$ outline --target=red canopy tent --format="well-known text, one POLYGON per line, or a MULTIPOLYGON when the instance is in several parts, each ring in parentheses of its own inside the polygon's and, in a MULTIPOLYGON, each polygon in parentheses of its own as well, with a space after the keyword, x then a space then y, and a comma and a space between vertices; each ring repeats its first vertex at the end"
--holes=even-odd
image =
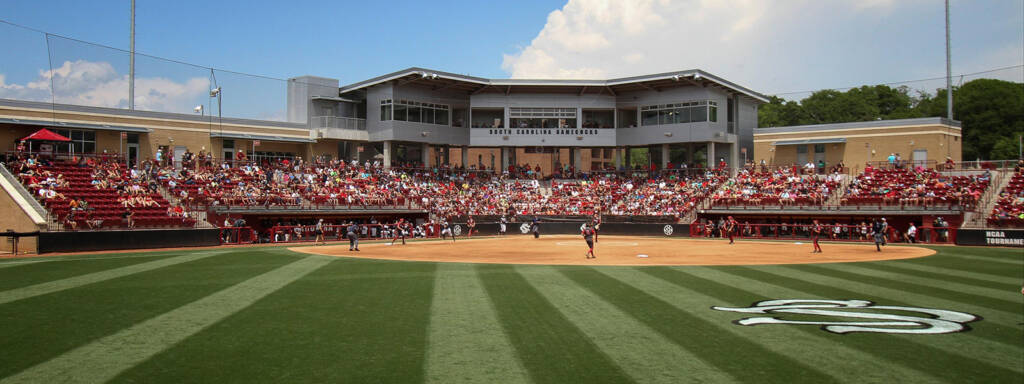
POLYGON ((32 140, 39 141, 48 141, 67 142, 71 141, 71 139, 59 134, 53 132, 45 128, 43 128, 32 134, 22 138, 19 140, 24 141, 32 140))
MULTIPOLYGON (((20 141, 29 141, 29 153, 33 152, 32 143, 34 141, 68 142, 68 150, 69 156, 72 151, 71 144, 70 145, 71 139, 62 135, 53 132, 45 128, 43 128, 27 136, 20 139, 20 141)), ((57 153, 54 149, 53 154, 57 153)))

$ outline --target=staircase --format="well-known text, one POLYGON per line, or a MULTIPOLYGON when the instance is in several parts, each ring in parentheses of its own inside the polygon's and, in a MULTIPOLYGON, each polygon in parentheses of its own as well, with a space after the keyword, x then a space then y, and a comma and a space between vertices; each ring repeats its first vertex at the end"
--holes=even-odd
MULTIPOLYGON (((185 208, 189 217, 196 220, 196 228, 215 228, 215 226, 208 222, 208 213, 203 210, 193 210, 185 208)), ((165 186, 161 184, 158 188, 158 191, 162 197, 170 203, 176 205, 181 205, 179 199, 173 194, 168 191, 165 186)))
POLYGON ((829 198, 826 201, 825 206, 839 206, 847 188, 851 183, 854 177, 850 175, 840 175, 840 184, 835 190, 831 191, 829 198))
POLYGON ((963 228, 985 228, 987 219, 995 207, 998 202, 998 196, 1000 191, 1004 190, 1012 179, 1012 175, 1013 169, 1008 170, 999 170, 991 173, 992 179, 988 189, 985 192, 980 199, 975 210, 965 212, 963 228))

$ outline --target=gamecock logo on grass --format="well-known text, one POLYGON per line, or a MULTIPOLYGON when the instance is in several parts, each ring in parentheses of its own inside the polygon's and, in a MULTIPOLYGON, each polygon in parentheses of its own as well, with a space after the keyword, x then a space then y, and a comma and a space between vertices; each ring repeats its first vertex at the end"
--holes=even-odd
POLYGON ((749 326, 767 324, 819 325, 825 331, 840 334, 859 332, 911 334, 941 334, 965 331, 971 329, 965 324, 979 319, 978 316, 967 313, 937 309, 896 306, 880 306, 865 300, 825 300, 785 299, 762 301, 746 308, 712 307, 713 310, 758 314, 769 314, 774 316, 749 317, 733 322, 737 324, 749 326), (781 317, 788 315, 798 315, 799 320, 786 320, 781 317), (807 319, 808 315, 827 318, 819 321, 807 319), (839 321, 843 318, 853 318, 848 321, 839 321))

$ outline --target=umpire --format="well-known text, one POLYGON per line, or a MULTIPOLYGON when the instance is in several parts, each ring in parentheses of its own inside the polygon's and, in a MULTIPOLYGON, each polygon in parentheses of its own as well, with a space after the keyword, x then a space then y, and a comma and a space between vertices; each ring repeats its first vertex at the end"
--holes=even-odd
POLYGON ((351 221, 346 229, 347 233, 346 235, 350 242, 350 247, 349 251, 359 251, 358 245, 359 243, 358 235, 359 231, 359 226, 351 221))

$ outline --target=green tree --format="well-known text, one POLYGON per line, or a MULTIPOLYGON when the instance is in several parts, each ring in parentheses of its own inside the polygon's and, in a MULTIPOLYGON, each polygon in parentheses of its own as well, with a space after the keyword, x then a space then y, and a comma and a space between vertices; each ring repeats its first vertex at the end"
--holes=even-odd
MULTIPOLYGON (((798 102, 788 101, 772 95, 768 104, 762 105, 759 111, 759 126, 763 127, 834 123, 926 117, 946 117, 946 89, 937 90, 934 97, 923 91, 911 96, 911 89, 905 86, 894 88, 884 85, 854 87, 846 92, 831 90, 818 91, 798 102)), ((1024 129, 1024 84, 991 79, 978 79, 965 83, 962 87, 954 88, 954 119, 962 121, 963 159, 1001 159, 1010 154, 1009 148, 1016 148, 1016 138, 1024 129)), ((1017 157, 1014 149, 1012 158, 1017 157)))

